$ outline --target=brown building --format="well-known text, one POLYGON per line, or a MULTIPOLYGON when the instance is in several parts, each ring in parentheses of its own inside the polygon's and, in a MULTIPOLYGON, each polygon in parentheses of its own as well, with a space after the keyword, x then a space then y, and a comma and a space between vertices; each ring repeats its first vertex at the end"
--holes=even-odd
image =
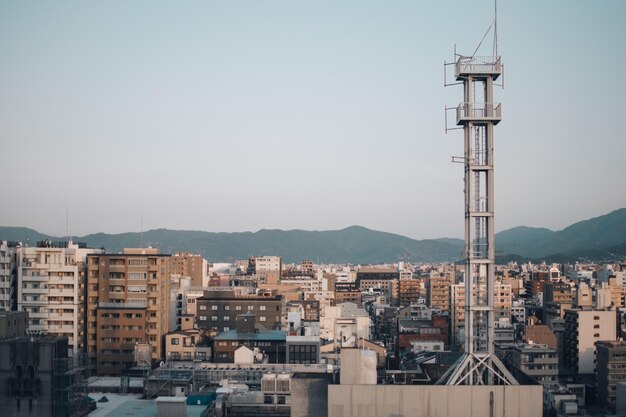
POLYGON ((203 278, 205 274, 204 267, 204 260, 201 255, 193 255, 186 252, 179 254, 171 255, 171 274, 178 274, 178 275, 191 277, 191 285, 194 286, 199 287, 203 286, 203 278))
POLYGON ((125 249, 123 254, 88 255, 87 351, 90 370, 100 374, 119 374, 133 365, 135 343, 150 343, 152 361, 159 361, 165 358, 164 339, 170 328, 170 255, 159 254, 157 249, 125 249))
POLYGON ((439 309, 440 312, 450 312, 450 288, 453 283, 452 277, 448 276, 440 276, 438 277, 430 277, 427 288, 428 300, 428 304, 431 309, 439 309))
POLYGON ((405 350, 411 350, 412 346, 411 341, 423 341, 442 342, 447 349, 449 342, 448 332, 449 328, 448 323, 448 317, 445 316, 433 315, 431 319, 418 320, 412 319, 398 319, 398 352, 405 350))
POLYGON ((408 279, 404 280, 400 280, 398 283, 398 302, 400 306, 407 306, 413 303, 417 303, 419 298, 425 296, 426 294, 425 290, 422 286, 423 284, 421 280, 417 279, 408 279))
POLYGON ((5 338, 22 337, 26 335, 26 331, 29 326, 29 317, 28 312, 8 311, 0 310, 0 339, 5 338))
POLYGON ((272 292, 256 295, 237 295, 233 290, 222 290, 220 291, 207 291, 204 296, 196 299, 197 325, 199 329, 214 329, 220 332, 226 332, 235 329, 235 321, 237 316, 246 313, 250 313, 256 316, 256 322, 267 329, 281 329, 281 319, 285 306, 283 297, 272 292))
POLYGON ((362 305, 361 292, 355 284, 351 282, 337 282, 334 287, 335 295, 335 305, 338 305, 344 302, 351 302, 355 304, 360 308, 362 305))
POLYGON ((286 343, 287 333, 280 330, 264 330, 257 327, 255 321, 255 315, 248 313, 236 316, 233 330, 226 331, 215 336, 213 349, 214 353, 213 361, 216 363, 233 363, 235 359, 235 351, 244 345, 251 350, 258 349, 259 352, 267 356, 267 363, 286 363, 286 343))

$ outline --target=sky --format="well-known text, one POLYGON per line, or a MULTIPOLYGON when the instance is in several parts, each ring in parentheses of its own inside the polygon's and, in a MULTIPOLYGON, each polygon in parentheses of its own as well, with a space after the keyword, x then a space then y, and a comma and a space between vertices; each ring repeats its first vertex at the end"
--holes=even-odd
MULTIPOLYGON (((420 239, 463 236, 463 166, 449 161, 463 152, 462 131, 444 132, 444 108, 462 102, 461 86, 444 87, 444 61, 452 62, 454 51, 470 56, 494 19, 494 2, 481 0, 401 1, 129 1, 0 1, 0 225, 30 227, 44 233, 64 236, 68 216, 70 235, 126 232, 161 228, 229 232, 271 229, 337 230, 354 224, 420 239)), ((521 225, 557 229, 626 206, 626 84, 620 76, 626 66, 626 1, 529 0, 498 2, 498 50, 504 64, 504 88, 495 90, 495 100, 502 102, 503 121, 495 128, 495 224, 498 231, 521 225)), ((486 37, 486 54, 492 53, 492 37, 486 37)))

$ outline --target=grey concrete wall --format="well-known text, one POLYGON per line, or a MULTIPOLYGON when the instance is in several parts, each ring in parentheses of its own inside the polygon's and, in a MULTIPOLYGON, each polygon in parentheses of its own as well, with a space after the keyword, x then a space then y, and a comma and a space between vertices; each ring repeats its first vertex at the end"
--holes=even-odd
POLYGON ((329 382, 327 378, 293 378, 291 381, 291 417, 327 417, 328 413, 328 384, 329 382))
POLYGON ((329 385, 328 390, 328 417, 454 417, 458 416, 479 417, 542 417, 542 386, 440 386, 362 385, 329 385), (491 405, 490 395, 493 391, 493 405, 491 405))

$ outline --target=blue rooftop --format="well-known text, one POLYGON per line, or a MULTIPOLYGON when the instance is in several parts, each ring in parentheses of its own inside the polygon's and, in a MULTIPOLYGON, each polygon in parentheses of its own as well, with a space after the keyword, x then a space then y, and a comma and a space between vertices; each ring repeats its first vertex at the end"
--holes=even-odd
POLYGON ((234 330, 224 332, 220 333, 214 337, 214 340, 230 340, 245 341, 249 340, 276 341, 286 341, 286 337, 287 333, 283 331, 279 330, 270 330, 255 332, 238 332, 234 330))

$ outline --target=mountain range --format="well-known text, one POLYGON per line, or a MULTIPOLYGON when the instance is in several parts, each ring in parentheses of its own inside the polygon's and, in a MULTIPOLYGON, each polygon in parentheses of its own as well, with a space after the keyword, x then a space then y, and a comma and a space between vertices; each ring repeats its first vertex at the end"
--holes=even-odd
MULTIPOLYGON (((434 262, 457 261, 462 257, 463 240, 450 238, 417 240, 395 234, 371 230, 357 225, 340 230, 329 231, 279 230, 261 230, 257 232, 215 233, 210 232, 158 229, 140 233, 107 234, 99 233, 73 238, 74 241, 86 243, 90 247, 104 247, 110 252, 119 252, 125 247, 153 246, 160 249, 162 253, 188 252, 201 254, 210 262, 224 262, 260 255, 280 255, 288 263, 310 258, 316 262, 366 264, 396 262, 402 257, 413 262, 434 262)), ((543 260, 557 262, 573 262, 577 260, 616 260, 626 258, 626 207, 601 216, 578 222, 560 231, 522 226, 496 233, 497 261, 515 260, 543 260)), ((32 245, 41 240, 64 240, 66 239, 47 235, 25 227, 0 227, 0 240, 18 241, 32 245)))

